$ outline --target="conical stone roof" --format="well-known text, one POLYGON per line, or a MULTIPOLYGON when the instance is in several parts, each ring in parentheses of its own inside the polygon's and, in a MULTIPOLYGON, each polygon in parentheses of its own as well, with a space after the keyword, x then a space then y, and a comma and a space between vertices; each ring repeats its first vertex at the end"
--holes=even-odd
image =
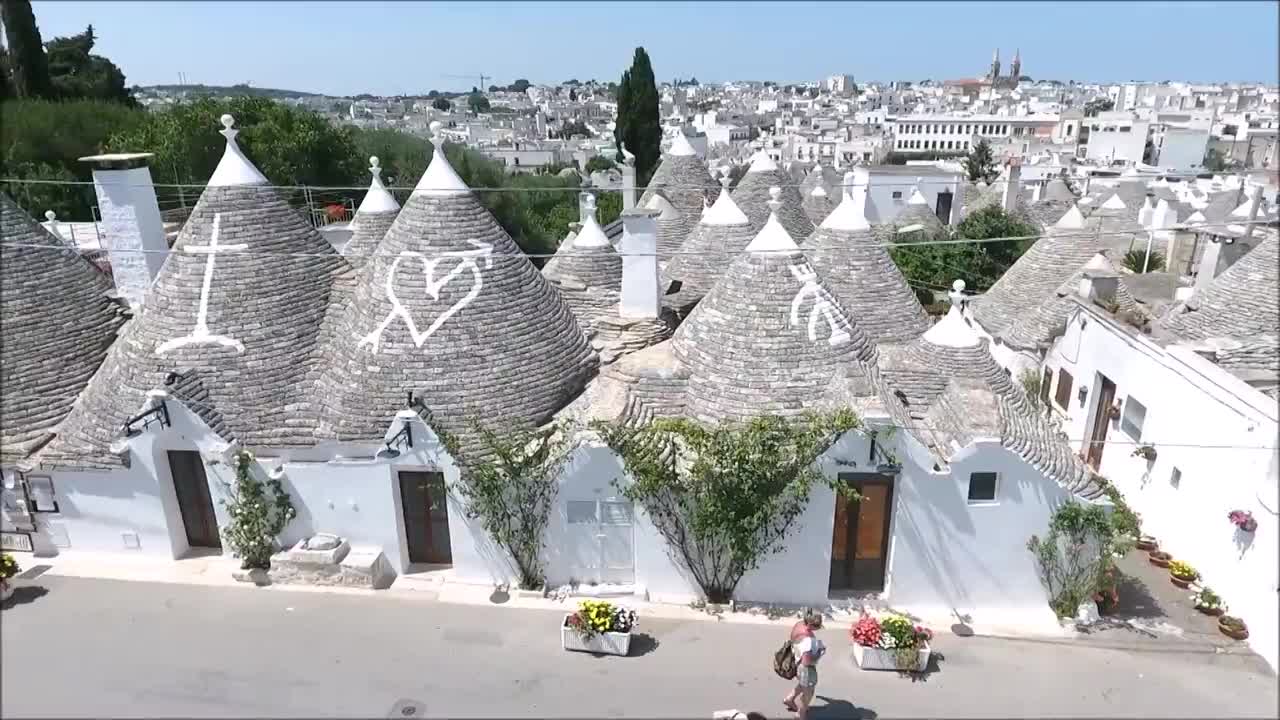
POLYGON ((1076 195, 1061 177, 1055 177, 1047 183, 1041 196, 1041 200, 1061 202, 1065 202, 1074 204, 1077 199, 1076 195))
POLYGON ((813 167, 806 175, 800 184, 800 190, 803 197, 808 198, 816 188, 821 188, 828 194, 833 190, 826 182, 826 175, 821 164, 817 163, 813 167))
POLYGON ((109 298, 114 288, 105 274, 22 211, 7 194, 0 192, 0 314, 4 319, 0 327, 0 458, 7 464, 18 462, 46 443, 105 357, 126 317, 124 305, 109 298))
POLYGON ((676 282, 681 283, 678 291, 664 298, 664 303, 684 314, 700 301, 723 276, 726 268, 748 245, 754 237, 747 217, 733 201, 727 188, 729 180, 726 176, 720 195, 682 245, 678 254, 674 255, 663 271, 660 287, 669 288, 676 282))
POLYGON ((673 354, 687 373, 686 413, 704 422, 740 422, 766 413, 793 417, 815 406, 841 371, 863 374, 865 394, 874 395, 876 348, 849 317, 777 219, 772 215, 745 251, 731 262, 723 277, 677 330, 672 342, 673 354))
POLYGON ((1201 291, 1197 291, 1185 302, 1175 306, 1160 324, 1164 331, 1186 340, 1201 340, 1217 337, 1250 337, 1275 332, 1280 325, 1280 307, 1276 301, 1280 263, 1280 242, 1272 235, 1239 259, 1201 291))
POLYGON ((852 187, 842 201, 804 244, 814 267, 825 280, 826 285, 875 344, 911 341, 927 330, 930 324, 928 317, 897 266, 875 236, 865 216, 866 186, 852 187))
POLYGON ((912 186, 907 206, 894 218, 893 225, 898 233, 910 233, 921 232, 927 235, 933 235, 946 229, 934 210, 929 207, 927 200, 919 190, 917 186, 912 186))
POLYGON ((477 421, 492 429, 537 426, 548 420, 579 393, 599 361, 564 298, 538 271, 452 169, 442 149, 438 123, 433 123, 437 152, 383 240, 378 256, 367 264, 348 309, 342 317, 318 391, 325 407, 316 432, 321 439, 347 441, 380 440, 397 411, 404 409, 410 390, 428 408, 433 426, 457 436, 464 456, 482 457, 487 451, 471 424, 477 421))
POLYGON ((781 187, 781 207, 778 212, 778 219, 791 237, 798 238, 807 238, 814 228, 813 224, 805 213, 802 198, 798 189, 789 176, 761 151, 754 157, 748 170, 733 192, 733 199, 751 221, 753 232, 759 233, 770 215, 770 187, 781 187))
POLYGON ((719 185, 712 177, 705 161, 699 157, 683 133, 677 133, 668 151, 663 156, 638 203, 642 207, 653 207, 650 203, 657 191, 661 190, 665 196, 680 212, 684 226, 677 241, 682 241, 697 222, 706 203, 713 200, 719 185))
POLYGON ((594 335, 598 320, 604 315, 615 315, 620 293, 622 274, 622 259, 597 223, 594 196, 588 195, 584 198, 584 216, 581 229, 574 237, 567 252, 560 256, 554 274, 549 274, 544 267, 543 275, 557 287, 582 328, 590 336, 594 335))
POLYGON ((237 147, 232 116, 223 115, 227 148, 148 294, 147 302, 116 343, 54 440, 40 456, 44 465, 82 467, 120 465, 121 457, 110 451, 124 421, 142 408, 148 391, 164 389, 176 392, 199 387, 200 402, 190 407, 217 431, 247 447, 287 448, 312 444, 309 419, 314 412, 313 376, 330 309, 341 306, 354 270, 268 182, 237 147))
POLYGON ((660 268, 664 267, 681 247, 702 214, 700 209, 697 215, 689 216, 682 212, 667 198, 665 190, 659 190, 652 195, 644 207, 658 211, 659 215, 654 219, 657 227, 656 249, 660 268))
POLYGON ((804 194, 803 206, 807 217, 815 224, 821 223, 831 212, 834 206, 826 189, 819 185, 804 194))
MULTIPOLYGON (((1101 251, 1075 272, 1052 294, 1031 310, 1022 313, 1000 335, 1001 340, 1009 346, 1022 349, 1037 350, 1051 342, 1064 332, 1068 318, 1077 306, 1072 298, 1077 294, 1078 284, 1086 270, 1116 275, 1116 268, 1101 251)), ((1115 298, 1119 311, 1140 313, 1144 312, 1129 292, 1122 277, 1117 283, 1115 298)))
POLYGON ((1021 315, 1050 297, 1070 276, 1086 264, 1098 249, 1093 233, 1086 231, 1084 219, 1078 208, 1073 207, 1014 263, 987 292, 972 301, 973 315, 988 333, 997 336, 1021 315))
POLYGON ((1138 223, 1137 217, 1143 201, 1138 200, 1135 207, 1131 207, 1118 192, 1113 192, 1089 217, 1090 223, 1095 223, 1098 233, 1098 245, 1109 250, 1118 256, 1122 255, 1138 242, 1145 242, 1148 230, 1138 223))
POLYGON ((400 209, 399 204, 383 184, 380 177, 381 170, 379 159, 375 156, 370 158, 372 179, 369 189, 353 217, 350 227, 353 233, 341 252, 354 267, 358 268, 367 260, 365 256, 373 254, 386 232, 390 227, 400 209))

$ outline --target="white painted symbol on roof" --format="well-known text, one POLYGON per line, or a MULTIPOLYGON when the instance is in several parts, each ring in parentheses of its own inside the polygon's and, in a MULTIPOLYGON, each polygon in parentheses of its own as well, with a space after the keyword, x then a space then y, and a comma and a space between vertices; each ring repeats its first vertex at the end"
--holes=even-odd
POLYGON ((817 274, 807 262, 796 265, 788 265, 792 275, 803 284, 791 302, 790 326, 794 327, 800 324, 800 315, 801 307, 807 297, 813 301, 809 313, 807 327, 809 340, 815 343, 818 339, 818 322, 820 317, 825 319, 829 329, 828 344, 834 347, 851 339, 849 332, 844 329, 829 295, 817 282, 817 274))
POLYGON ((207 255, 202 287, 195 326, 190 335, 169 340, 159 345, 154 352, 158 355, 162 355, 171 350, 188 345, 209 344, 235 348, 239 352, 244 352, 244 346, 240 341, 228 336, 210 334, 207 323, 208 305, 212 279, 217 253, 247 249, 247 244, 220 245, 221 213, 215 213, 209 245, 196 245, 188 244, 183 247, 184 252, 196 254, 202 253, 207 255))
POLYGON ((359 340, 358 346, 370 345, 372 353, 378 351, 383 334, 397 316, 402 318, 409 330, 411 338, 416 347, 422 347, 423 343, 451 317, 475 299, 482 290, 482 278, 477 260, 483 258, 485 269, 492 267, 492 245, 474 240, 467 240, 476 250, 442 252, 438 258, 428 260, 423 253, 412 251, 402 251, 393 261, 386 278, 386 294, 392 306, 388 316, 371 332, 359 340), (438 300, 441 289, 455 277, 468 270, 472 273, 472 285, 467 294, 444 311, 424 331, 419 332, 408 310, 396 295, 394 285, 397 270, 404 258, 418 258, 421 262, 426 280, 426 293, 434 300, 438 300), (438 263, 446 259, 458 259, 459 263, 441 278, 436 279, 435 272, 438 263))

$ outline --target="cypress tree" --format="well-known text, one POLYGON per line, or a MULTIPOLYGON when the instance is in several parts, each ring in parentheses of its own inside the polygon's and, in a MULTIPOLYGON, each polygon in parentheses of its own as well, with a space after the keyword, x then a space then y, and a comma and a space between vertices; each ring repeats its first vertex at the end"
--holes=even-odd
POLYGON ((53 93, 45 51, 29 0, 0 0, 0 21, 4 23, 6 39, 9 51, 8 62, 12 72, 12 88, 16 96, 22 98, 51 98, 53 93))
POLYGON ((660 156, 661 131, 659 113, 659 98, 650 59, 643 47, 637 47, 631 68, 623 77, 619 90, 619 130, 628 150, 635 155, 637 181, 640 186, 645 186, 656 169, 660 156), (625 94, 626 113, 624 121, 622 98, 625 94))
POLYGON ((623 157, 622 146, 628 142, 627 133, 627 127, 630 114, 630 70, 625 70, 622 75, 616 91, 617 105, 617 117, 615 125, 615 137, 618 148, 618 157, 620 161, 623 157))

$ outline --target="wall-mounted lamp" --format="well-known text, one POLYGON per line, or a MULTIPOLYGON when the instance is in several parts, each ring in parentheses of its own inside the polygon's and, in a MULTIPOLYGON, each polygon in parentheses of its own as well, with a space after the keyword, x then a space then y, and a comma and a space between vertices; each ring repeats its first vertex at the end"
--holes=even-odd
POLYGON ((155 423, 159 423, 161 427, 169 427, 171 423, 165 400, 160 400, 155 406, 125 421, 122 428, 123 435, 130 438, 138 436, 147 428, 155 423), (141 423, 140 428, 137 423, 141 423))
POLYGON ((400 447, 412 450, 413 444, 411 426, 408 422, 405 422, 399 431, 388 440, 386 441, 384 449, 378 451, 375 456, 381 459, 392 459, 398 457, 401 453, 400 447))

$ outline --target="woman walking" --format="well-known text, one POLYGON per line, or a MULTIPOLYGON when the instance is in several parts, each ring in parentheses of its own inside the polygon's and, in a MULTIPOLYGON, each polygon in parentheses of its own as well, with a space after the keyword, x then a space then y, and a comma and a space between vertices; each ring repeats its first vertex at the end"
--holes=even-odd
POLYGON ((822 617, 820 613, 806 609, 801 620, 792 627, 790 634, 790 640, 796 663, 796 672, 795 685, 792 692, 782 701, 789 711, 796 712, 799 720, 806 720, 808 709, 814 696, 818 679, 817 664, 825 652, 825 646, 816 636, 816 631, 822 627, 822 617))

